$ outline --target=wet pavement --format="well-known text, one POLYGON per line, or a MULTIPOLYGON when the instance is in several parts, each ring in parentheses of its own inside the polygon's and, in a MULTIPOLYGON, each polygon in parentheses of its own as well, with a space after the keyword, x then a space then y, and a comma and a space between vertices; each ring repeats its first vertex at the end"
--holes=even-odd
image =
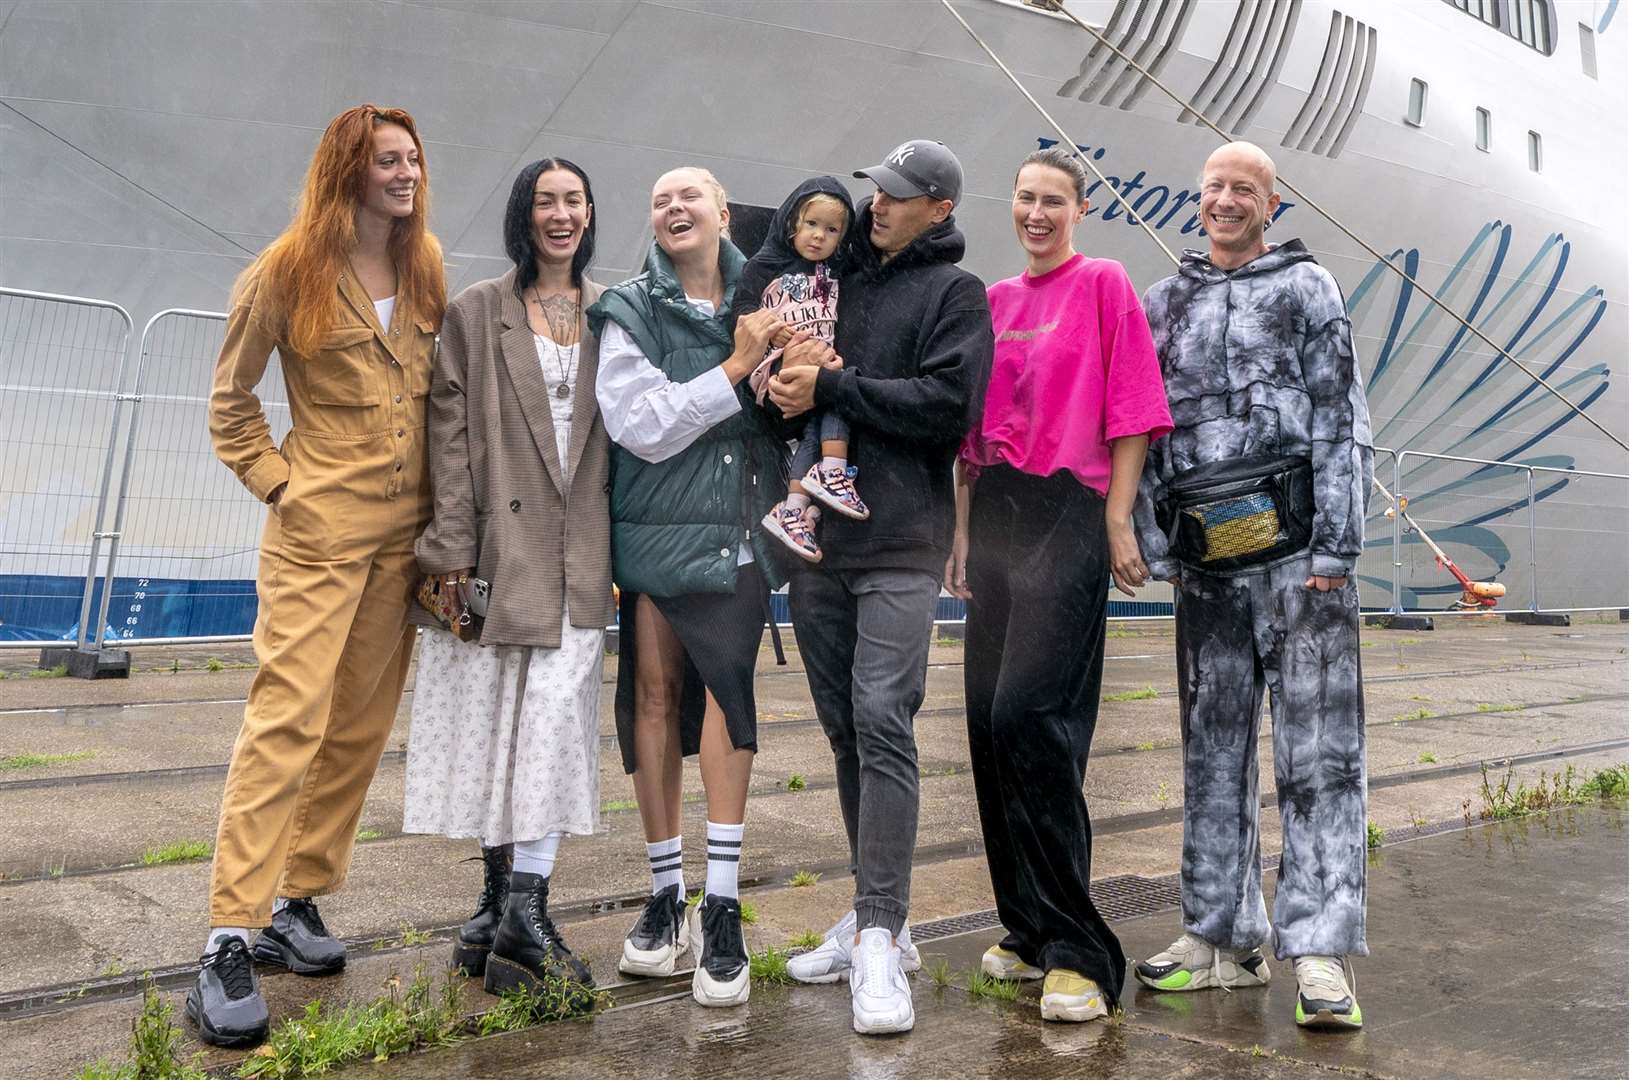
MULTIPOLYGON (((150 970, 177 1003, 201 944, 209 864, 141 865, 155 844, 212 838, 224 772, 251 672, 218 646, 216 653, 153 654, 129 682, 0 679, 0 763, 40 754, 64 758, 0 768, 0 1044, 0 1076, 69 1076, 82 1061, 123 1053, 142 971, 150 970)), ((1629 626, 1595 617, 1564 631, 1480 619, 1449 622, 1433 633, 1363 630, 1371 820, 1394 841, 1479 817, 1482 761, 1529 783, 1572 766, 1580 780, 1599 768, 1629 762, 1629 626)), ((1562 903, 1537 839, 1520 859, 1511 825, 1485 831, 1498 838, 1510 857, 1457 907, 1455 885, 1436 881, 1428 857, 1409 881, 1424 892, 1407 919, 1429 932, 1411 944, 1381 917, 1384 875, 1411 868, 1415 843, 1446 854, 1445 837, 1383 848, 1372 885, 1371 926, 1378 956, 1358 967, 1371 1029, 1315 1062, 1414 1077, 1405 1060, 1351 1053, 1405 1015, 1424 1025, 1460 1026, 1508 1007, 1485 995, 1521 998, 1536 966, 1560 972, 1624 921, 1624 851, 1568 856, 1579 889, 1618 889, 1576 902, 1608 913, 1606 934, 1563 911, 1535 932, 1522 906, 1531 895, 1562 903), (1461 973, 1415 965, 1390 976, 1379 943, 1420 956, 1476 956, 1485 967, 1461 973), (1529 949, 1552 926, 1570 927, 1564 939, 1529 949), (1496 955, 1497 932, 1505 935, 1509 956, 1496 955)), ((1235 997, 1149 1001, 1135 994, 1113 1035, 1060 1031, 1032 1014, 918 985, 923 1027, 912 1039, 911 1075, 1072 1075, 1101 1061, 1162 1062, 1160 1075, 1275 1075, 1310 1045, 1288 1025, 1282 978, 1252 1014, 1235 997), (1165 1024, 1185 1007, 1203 1019, 1205 1032, 1165 1024)), ((438 969, 480 886, 475 842, 402 835, 400 799, 409 700, 367 801, 348 887, 322 903, 326 921, 352 945, 346 976, 314 982, 278 974, 264 980, 276 1020, 318 997, 333 1003, 372 1000, 391 977, 438 969)), ((777 669, 765 651, 758 687, 762 715, 742 885, 759 921, 747 929, 750 947, 778 946, 835 920, 851 899, 830 756, 793 649, 790 668, 777 669), (787 887, 798 870, 822 875, 814 886, 787 887)), ((1097 885, 1169 881, 1180 859, 1181 763, 1169 626, 1119 623, 1111 630, 1102 707, 1085 792, 1093 813, 1097 885)), ((935 644, 924 708, 918 719, 923 801, 913 886, 913 919, 918 925, 992 907, 969 775, 958 644, 935 644)), ((574 947, 607 976, 649 877, 630 786, 617 762, 606 694, 600 753, 602 830, 564 843, 552 890, 556 914, 574 947)), ((842 1054, 824 1076, 889 1067, 886 1053, 849 1049, 845 997, 837 991, 762 991, 750 1011, 809 1047, 777 1066, 769 1049, 741 1048, 742 1071, 804 1071, 823 1037, 842 1054)), ((1172 914, 1119 924, 1132 954, 1158 951, 1177 931, 1172 914)), ((1262 843, 1270 855, 1279 845, 1267 730, 1264 724, 1262 843)), ((1587 1049, 1592 1005, 1580 998, 1554 1028, 1587 1049)), ((694 764, 685 769, 686 833, 699 837, 705 808, 694 764)), ((969 969, 988 938, 977 934, 932 945, 969 969)), ((1479 1058, 1489 1075, 1518 1074, 1543 1058, 1479 1058)), ((691 1019, 694 1009, 646 1001, 631 1012, 691 1019)), ((613 1032, 626 1014, 619 1009, 595 1022, 613 1032)), ((691 1042, 735 1044, 724 1031, 691 1042)), ((611 1052, 588 1042, 585 1063, 611 1052)), ((441 1059, 458 1063, 477 1050, 469 1046, 441 1059)), ((472 987, 472 1009, 488 1001, 472 987)))
MULTIPOLYGON (((914 977, 917 1029, 905 1035, 866 1039, 850 1032, 847 987, 756 987, 747 1007, 714 1011, 696 1006, 685 992, 600 1016, 473 1042, 376 1066, 370 1075, 395 1079, 520 1076, 623 1077, 847 1077, 894 1080, 921 1077, 1093 1077, 1152 1080, 1181 1076, 1275 1078, 1338 1070, 1368 1076, 1458 1078, 1622 1078, 1629 1064, 1629 989, 1620 976, 1629 957, 1629 815, 1619 806, 1578 808, 1416 840, 1382 849, 1372 860, 1369 877, 1369 958, 1354 962, 1366 1027, 1358 1032, 1311 1032, 1294 1025, 1295 983, 1287 964, 1276 963, 1267 989, 1172 994, 1133 989, 1118 1021, 1065 1026, 1040 1020, 1034 983, 1012 1004, 976 998, 963 988, 982 951, 1001 936, 994 930, 924 943, 924 965, 943 959, 956 974, 940 989, 925 974, 914 977)), ((1116 923, 1128 956, 1148 956, 1180 933, 1180 918, 1173 911, 1116 923)))

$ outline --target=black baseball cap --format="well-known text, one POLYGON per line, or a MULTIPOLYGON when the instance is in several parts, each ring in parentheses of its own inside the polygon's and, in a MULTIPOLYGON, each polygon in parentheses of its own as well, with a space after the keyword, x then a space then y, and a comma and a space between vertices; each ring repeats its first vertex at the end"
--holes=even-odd
POLYGON ((962 193, 963 171, 959 160, 943 143, 919 139, 902 143, 888 154, 880 165, 854 172, 855 177, 869 179, 890 196, 899 199, 907 199, 925 195, 935 199, 958 203, 962 193))

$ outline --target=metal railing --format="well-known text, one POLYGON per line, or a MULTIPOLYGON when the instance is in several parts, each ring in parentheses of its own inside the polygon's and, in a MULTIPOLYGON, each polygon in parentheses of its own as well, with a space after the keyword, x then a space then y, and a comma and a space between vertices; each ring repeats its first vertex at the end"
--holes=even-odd
MULTIPOLYGON (((214 455, 208 434, 208 391, 224 332, 224 313, 183 309, 163 310, 148 321, 132 354, 133 323, 123 308, 107 301, 0 287, 0 575, 0 611, 27 612, 34 601, 55 611, 54 634, 35 627, 20 637, 0 623, 0 647, 184 644, 249 640, 254 618, 254 589, 264 508, 248 497, 214 455)), ((1389 471, 1395 495, 1411 501, 1411 514, 1438 537, 1491 551, 1499 570, 1510 571, 1519 542, 1525 549, 1526 589, 1495 610, 1531 613, 1629 608, 1629 563, 1621 538, 1629 532, 1629 474, 1380 447, 1376 449, 1377 476, 1389 471), (1597 486, 1588 503, 1624 518, 1601 527, 1600 556, 1615 559, 1617 603, 1543 605, 1558 593, 1575 602, 1600 566, 1542 566, 1538 557, 1543 506, 1584 484, 1597 486), (1431 504, 1452 493, 1457 520, 1431 520, 1431 504), (1464 476, 1421 478, 1435 466, 1469 469, 1464 476), (1507 475, 1515 485, 1504 492, 1488 476, 1507 475), (1556 583, 1558 572, 1579 579, 1570 586, 1556 583), (1410 497, 1404 481, 1422 489, 1410 497)), ((1385 588, 1391 614, 1451 614, 1453 609, 1420 607, 1404 605, 1406 524, 1399 513, 1391 521, 1389 573, 1364 575, 1365 588, 1385 588)), ((258 391, 276 440, 288 431, 289 417, 281 370, 274 359, 258 391)), ((1426 592, 1457 592, 1445 574, 1434 577, 1426 592)), ((1371 537, 1369 565, 1387 546, 1371 537)), ((1122 619, 1169 619, 1170 615, 1126 614, 1122 619)), ((1486 568, 1465 566, 1474 579, 1486 568)), ((1578 517, 1562 526, 1576 532, 1578 517)))
POLYGON ((0 596, 25 623, 58 620, 59 638, 0 640, 0 647, 38 647, 42 644, 65 644, 71 630, 82 648, 90 636, 90 616, 115 461, 116 435, 127 396, 122 392, 133 321, 119 304, 91 298, 0 287, 0 472, 0 596), (58 587, 69 579, 63 570, 83 566, 76 624, 68 627, 60 621, 69 609, 58 587))

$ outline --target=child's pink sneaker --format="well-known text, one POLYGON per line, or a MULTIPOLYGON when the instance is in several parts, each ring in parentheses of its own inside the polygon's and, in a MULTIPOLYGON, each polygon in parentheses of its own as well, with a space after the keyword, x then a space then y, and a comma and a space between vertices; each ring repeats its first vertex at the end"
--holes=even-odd
POLYGON ((869 518, 869 508, 859 497, 854 481, 858 471, 855 466, 823 468, 818 462, 800 481, 802 487, 810 496, 839 513, 861 521, 869 518))
POLYGON ((762 524, 767 533, 777 539, 804 560, 813 563, 821 561, 822 553, 812 531, 812 522, 799 510, 788 506, 783 502, 777 504, 762 520, 762 524))

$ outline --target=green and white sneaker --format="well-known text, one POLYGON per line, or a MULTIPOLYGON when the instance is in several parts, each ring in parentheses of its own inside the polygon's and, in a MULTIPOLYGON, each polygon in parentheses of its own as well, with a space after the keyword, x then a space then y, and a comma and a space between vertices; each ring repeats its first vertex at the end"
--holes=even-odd
POLYGON ((1269 966, 1261 949, 1236 950, 1216 948, 1198 936, 1186 932, 1164 951, 1136 964, 1133 970, 1139 982, 1153 989, 1167 991, 1193 991, 1218 987, 1226 990, 1267 985, 1271 976, 1269 966))
POLYGON ((1350 982, 1344 958, 1329 956, 1302 956, 1293 959, 1298 986, 1298 995, 1295 1017, 1297 1025, 1312 1028, 1355 1029, 1362 1026, 1362 1014, 1352 989, 1355 979, 1350 982))
POLYGON ((982 958, 981 967, 984 974, 999 980, 1038 980, 1044 978, 1044 971, 1023 961, 1017 953, 998 944, 987 949, 982 958))

